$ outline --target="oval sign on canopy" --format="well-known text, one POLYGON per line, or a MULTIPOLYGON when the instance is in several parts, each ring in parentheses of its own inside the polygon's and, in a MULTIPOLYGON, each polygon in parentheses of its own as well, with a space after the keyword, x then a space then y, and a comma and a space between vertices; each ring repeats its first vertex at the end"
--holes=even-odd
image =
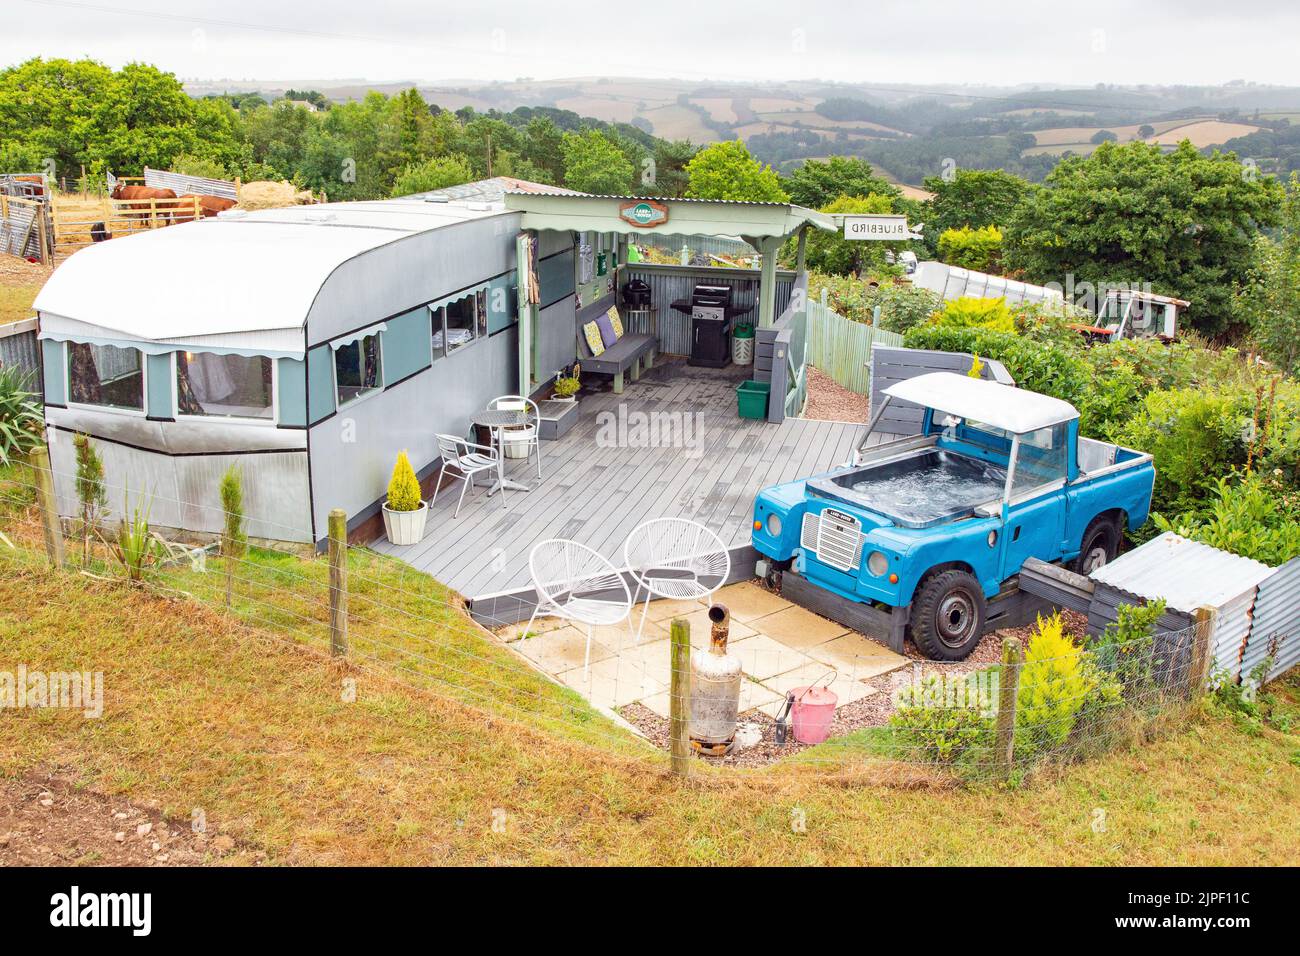
POLYGON ((650 200, 637 200, 620 204, 619 213, 620 218, 632 225, 643 228, 651 228, 665 223, 668 219, 668 209, 664 204, 650 200))

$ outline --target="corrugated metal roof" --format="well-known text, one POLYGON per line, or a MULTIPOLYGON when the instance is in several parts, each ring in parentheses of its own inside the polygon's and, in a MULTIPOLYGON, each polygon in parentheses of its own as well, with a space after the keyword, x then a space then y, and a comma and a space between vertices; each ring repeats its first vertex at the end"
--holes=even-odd
MULTIPOLYGON (((597 200, 639 201, 669 203, 719 204, 724 205, 787 208, 803 208, 786 202, 712 199, 699 198, 610 194, 596 194, 572 192, 567 194, 582 198, 597 200)), ((527 194, 531 191, 513 190, 506 190, 506 194, 521 195, 527 194)))
POLYGON ((500 176, 411 195, 403 198, 429 202, 444 201, 469 201, 500 202, 507 192, 515 194, 584 195, 577 191, 562 187, 538 183, 506 176, 500 176))
POLYGON ((1168 607, 1190 614, 1199 606, 1222 607, 1254 588, 1273 571, 1266 565, 1167 532, 1091 573, 1093 579, 1147 600, 1164 598, 1168 607))

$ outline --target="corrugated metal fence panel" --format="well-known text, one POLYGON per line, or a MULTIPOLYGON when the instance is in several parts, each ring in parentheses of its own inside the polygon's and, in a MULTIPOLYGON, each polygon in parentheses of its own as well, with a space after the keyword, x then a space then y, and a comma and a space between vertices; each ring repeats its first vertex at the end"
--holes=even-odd
POLYGON ((1274 663, 1267 677, 1268 681, 1278 677, 1300 662, 1300 558, 1296 558, 1281 567, 1259 584, 1250 635, 1242 662, 1242 674, 1247 675, 1268 657, 1274 657, 1274 663))
POLYGON ((237 192, 234 182, 193 176, 172 172, 153 169, 146 167, 144 171, 144 180, 146 187, 172 189, 177 195, 190 194, 210 195, 233 200, 238 200, 237 192))
MULTIPOLYGON (((754 306, 746 318, 756 322, 759 273, 739 270, 680 267, 641 268, 632 263, 620 278, 620 285, 636 277, 650 285, 652 305, 658 310, 658 322, 660 351, 667 354, 689 355, 691 345, 690 317, 673 311, 670 304, 675 300, 689 299, 696 284, 732 286, 734 304, 754 306)), ((776 313, 780 315, 789 302, 793 280, 793 274, 778 274, 776 290, 776 313)))
POLYGON ((1214 624, 1214 631, 1211 639, 1214 650, 1214 666, 1224 671, 1234 679, 1243 675, 1242 661, 1252 626, 1252 615, 1257 589, 1252 589, 1229 601, 1217 609, 1214 624))
MULTIPOLYGON (((1155 624, 1154 644, 1157 650, 1156 656, 1160 663, 1160 680, 1172 686, 1184 685, 1191 662, 1193 617, 1178 611, 1166 610, 1155 624)), ((1146 602, 1142 597, 1099 582, 1094 587, 1093 597, 1088 609, 1087 633, 1091 636, 1098 636, 1118 620, 1118 607, 1122 605, 1141 605, 1146 602)))
POLYGON ((0 366, 14 366, 24 369, 31 375, 34 386, 40 391, 41 364, 35 320, 27 320, 8 326, 0 326, 0 366))
MULTIPOLYGON (((872 409, 878 408, 884 388, 929 372, 946 371, 964 374, 971 368, 974 358, 970 354, 894 347, 878 343, 871 351, 870 399, 872 409)), ((878 430, 900 435, 914 435, 920 432, 924 409, 913 403, 894 400, 888 404, 878 430)), ((984 379, 1011 384, 1015 382, 1001 364, 993 360, 984 359, 982 373, 984 379)))
POLYGON ((24 257, 34 255, 39 256, 39 241, 37 231, 34 227, 37 207, 18 203, 7 203, 7 215, 0 215, 0 253, 24 257))
POLYGON ((808 322, 807 362, 829 376, 840 385, 860 394, 869 395, 871 390, 871 372, 870 365, 872 350, 876 345, 903 347, 902 335, 848 319, 815 301, 810 301, 807 308, 808 322))
POLYGON ((684 244, 691 253, 697 253, 745 257, 754 255, 756 251, 751 245, 741 240, 715 236, 682 236, 648 234, 635 237, 636 245, 650 246, 674 254, 679 253, 684 244))

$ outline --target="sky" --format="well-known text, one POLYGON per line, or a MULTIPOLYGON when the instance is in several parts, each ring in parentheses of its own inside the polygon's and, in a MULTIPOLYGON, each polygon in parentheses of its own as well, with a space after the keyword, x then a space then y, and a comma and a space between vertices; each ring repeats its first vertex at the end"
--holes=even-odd
POLYGON ((870 3, 851 0, 734 0, 722 3, 615 0, 461 0, 456 3, 379 0, 4 0, 6 32, 0 39, 0 66, 34 57, 92 57, 115 67, 131 61, 148 61, 185 79, 429 81, 541 79, 601 75, 774 82, 804 79, 879 83, 1062 84, 1218 84, 1236 80, 1300 86, 1295 50, 1300 30, 1300 4, 1293 0, 1103 0, 1048 2, 1041 0, 879 0, 870 3))

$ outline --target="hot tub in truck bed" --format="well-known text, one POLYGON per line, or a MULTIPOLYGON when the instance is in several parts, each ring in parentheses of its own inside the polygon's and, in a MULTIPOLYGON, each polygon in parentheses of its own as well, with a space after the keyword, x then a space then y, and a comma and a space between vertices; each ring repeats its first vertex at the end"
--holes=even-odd
POLYGON ((889 387, 851 466, 761 490, 755 502, 753 545, 783 576, 783 594, 899 649, 908 633, 923 653, 938 660, 960 660, 968 655, 987 628, 1016 624, 1015 579, 1026 559, 1068 563, 1083 574, 1115 558, 1124 526, 1137 527, 1146 521, 1155 477, 1150 455, 1078 436, 1078 412, 1066 402, 1010 386, 949 373, 929 373, 889 387), (921 435, 868 447, 871 432, 889 400, 911 401, 925 408, 921 435))

